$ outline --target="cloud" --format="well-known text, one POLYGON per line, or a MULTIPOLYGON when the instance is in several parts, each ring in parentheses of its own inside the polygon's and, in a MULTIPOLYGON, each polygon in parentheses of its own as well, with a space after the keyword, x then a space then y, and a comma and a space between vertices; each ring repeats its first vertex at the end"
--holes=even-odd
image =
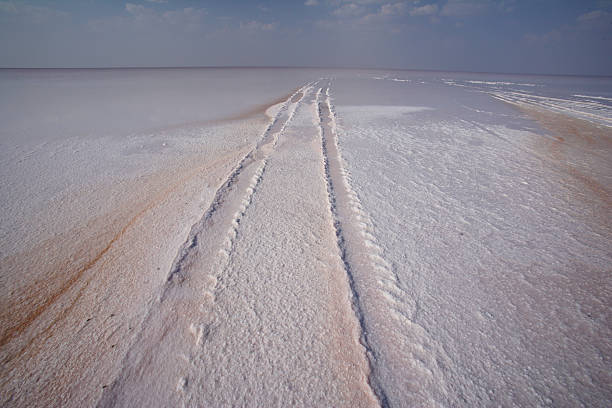
POLYGON ((40 6, 34 6, 23 2, 5 1, 0 1, 0 13, 3 13, 17 15, 36 22, 41 22, 53 18, 69 16, 69 13, 51 8, 40 6))
POLYGON ((195 24, 200 24, 207 13, 204 9, 191 7, 163 12, 159 12, 151 8, 146 7, 142 5, 138 5, 131 3, 126 3, 125 10, 135 18, 136 20, 179 25, 191 26, 195 24))
POLYGON ((354 3, 349 3, 340 7, 332 12, 332 14, 338 17, 344 18, 349 17, 357 17, 362 15, 366 12, 366 8, 358 4, 354 3))
POLYGON ((389 4, 384 4, 381 8, 379 14, 383 16, 389 16, 402 15, 406 12, 407 8, 407 3, 405 2, 399 2, 401 3, 389 4))
POLYGON ((411 17, 412 16, 426 16, 433 15, 437 14, 438 10, 439 9, 437 4, 428 4, 422 6, 413 8, 410 12, 411 17))
POLYGON ((276 30, 278 24, 274 23, 265 23, 253 20, 251 21, 245 22, 241 22, 240 25, 240 29, 244 30, 263 31, 272 31, 276 30))
POLYGON ((465 17, 480 14, 487 10, 491 4, 489 0, 450 0, 443 6, 440 14, 444 16, 465 17))
POLYGON ((207 13, 205 9, 191 7, 166 11, 160 11, 138 4, 126 3, 124 9, 126 13, 122 15, 92 20, 88 21, 88 26, 95 32, 128 32, 154 30, 159 31, 163 29, 170 29, 174 32, 193 32, 201 30, 204 25, 204 19, 207 13))
POLYGON ((587 22, 596 20, 604 18, 611 15, 610 13, 600 10, 596 10, 580 15, 577 20, 580 22, 587 22))
POLYGON ((162 17, 167 23, 175 25, 182 26, 190 30, 192 30, 201 25, 202 25, 204 17, 208 13, 203 9, 199 9, 190 7, 177 10, 169 11, 163 13, 162 17))
POLYGON ((612 26, 612 13, 605 11, 599 10, 595 10, 581 15, 577 18, 577 28, 583 31, 597 31, 601 33, 604 33, 604 37, 609 39, 611 31, 610 29, 612 26))
POLYGON ((318 1, 319 0, 307 0, 304 4, 304 5, 309 6, 317 6, 319 4, 318 1))
POLYGON ((145 0, 152 3, 164 4, 162 3, 168 3, 168 0, 145 0))
POLYGON ((434 19, 440 10, 439 6, 435 3, 412 7, 409 5, 420 2, 415 0, 390 2, 388 0, 378 7, 381 2, 380 0, 358 0, 347 2, 343 0, 330 0, 337 3, 344 1, 345 3, 331 13, 337 17, 346 18, 354 18, 359 17, 355 22, 362 24, 384 24, 391 23, 394 18, 403 16, 407 14, 414 16, 430 16, 434 19))
POLYGON ((400 18, 408 13, 410 9, 410 5, 415 0, 389 2, 389 0, 359 0, 347 2, 330 13, 337 19, 325 20, 320 21, 318 25, 329 29, 338 24, 346 23, 345 27, 349 27, 352 29, 359 27, 381 31, 396 33, 401 32, 399 24, 400 18))
POLYGON ((149 9, 142 5, 138 5, 130 3, 126 3, 125 8, 126 11, 131 14, 137 16, 151 13, 152 15, 153 11, 149 9))
POLYGON ((373 5, 383 3, 389 0, 330 0, 330 4, 337 5, 345 3, 350 3, 360 5, 373 5))

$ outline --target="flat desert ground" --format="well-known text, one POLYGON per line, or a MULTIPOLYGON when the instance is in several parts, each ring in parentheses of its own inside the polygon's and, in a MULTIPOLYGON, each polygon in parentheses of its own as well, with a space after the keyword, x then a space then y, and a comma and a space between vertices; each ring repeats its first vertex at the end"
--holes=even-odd
POLYGON ((261 68, 228 69, 0 70, 0 405, 7 407, 180 407, 221 406, 476 407, 501 406, 612 407, 612 79, 429 72, 261 68))

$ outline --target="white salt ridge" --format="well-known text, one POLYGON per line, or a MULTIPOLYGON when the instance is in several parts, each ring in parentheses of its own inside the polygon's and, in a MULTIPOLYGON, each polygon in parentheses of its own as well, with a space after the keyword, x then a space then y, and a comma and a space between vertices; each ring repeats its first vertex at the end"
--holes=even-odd
POLYGON ((592 99, 596 99, 608 101, 612 101, 612 98, 599 96, 585 95, 575 94, 572 96, 583 98, 592 99))
POLYGON ((514 85, 530 87, 535 87, 539 85, 528 83, 520 83, 501 81, 484 81, 472 80, 468 80, 464 82, 466 82, 472 84, 492 85, 497 86, 504 85, 502 86, 514 85))
POLYGON ((466 87, 466 85, 458 83, 458 82, 450 80, 443 80, 445 79, 441 80, 447 85, 461 87, 466 87))
POLYGON ((551 97, 530 94, 519 92, 513 92, 493 92, 492 95, 496 98, 509 103, 525 105, 566 114, 576 117, 587 119, 612 128, 612 106, 607 105, 591 101, 581 101, 551 97))
POLYGON ((593 121, 607 126, 611 126, 612 108, 609 104, 605 104, 597 101, 608 101, 612 100, 611 98, 596 96, 595 97, 582 94, 568 94, 566 98, 543 95, 539 95, 521 90, 515 90, 509 87, 514 86, 536 87, 544 89, 545 93, 546 86, 542 84, 523 83, 504 81, 466 80, 460 81, 443 78, 440 80, 447 85, 459 87, 466 87, 466 84, 475 85, 474 89, 489 93, 498 99, 506 102, 550 110, 593 121), (590 99, 588 100, 576 100, 575 98, 590 99))

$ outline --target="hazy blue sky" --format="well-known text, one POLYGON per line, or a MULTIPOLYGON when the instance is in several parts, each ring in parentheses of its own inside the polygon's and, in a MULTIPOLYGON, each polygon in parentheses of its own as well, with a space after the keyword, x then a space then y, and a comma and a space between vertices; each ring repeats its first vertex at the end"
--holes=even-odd
POLYGON ((138 0, 125 1, 105 0, 0 0, 0 67, 191 66, 247 65, 268 66, 342 66, 514 72, 597 74, 612 75, 612 0, 431 0, 409 1, 385 0, 262 0, 256 1, 138 0))

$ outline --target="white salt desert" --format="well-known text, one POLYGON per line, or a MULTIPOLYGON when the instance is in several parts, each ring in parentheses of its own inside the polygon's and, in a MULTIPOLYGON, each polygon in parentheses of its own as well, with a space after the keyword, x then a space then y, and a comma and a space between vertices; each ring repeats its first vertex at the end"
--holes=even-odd
MULTIPOLYGON (((587 108, 573 97, 545 99, 547 93, 558 92, 559 83, 571 89, 573 78, 522 78, 514 79, 488 79, 496 86, 446 87, 426 78, 401 86, 387 80, 378 85, 357 84, 355 79, 338 79, 333 86, 342 153, 365 223, 366 239, 372 241, 374 260, 356 277, 357 292, 372 293, 362 298, 371 347, 378 352, 373 371, 392 406, 606 406, 610 401, 612 335, 610 326, 612 231, 612 138, 610 105, 592 102, 587 108), (517 95, 512 82, 535 81, 520 101, 506 95, 517 95), (430 109, 380 109, 387 102, 430 109), (490 97, 500 98, 511 103, 496 103, 490 97), (360 95, 354 90, 367 88, 371 91, 360 95)), ((577 79, 591 85, 611 84, 600 79, 577 79)))
POLYGON ((611 269, 612 81, 608 78, 551 77, 381 71, 258 69, 180 69, 172 70, 0 70, 1 284, 1 393, 3 406, 513 406, 606 406, 612 403, 611 269))

